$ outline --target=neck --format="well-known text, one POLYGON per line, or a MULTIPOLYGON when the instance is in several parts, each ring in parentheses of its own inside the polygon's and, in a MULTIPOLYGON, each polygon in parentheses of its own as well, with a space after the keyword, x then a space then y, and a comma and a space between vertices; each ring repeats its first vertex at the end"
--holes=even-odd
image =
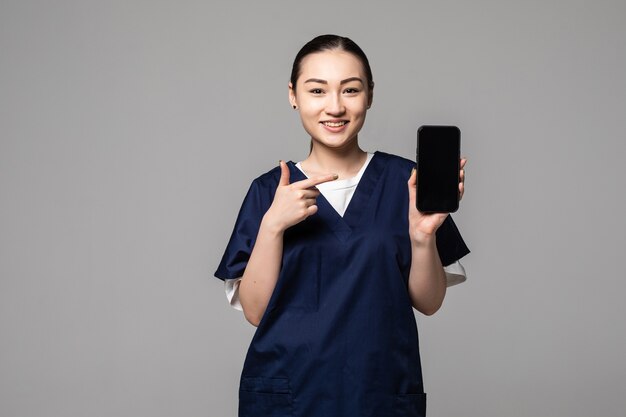
POLYGON ((366 152, 360 148, 356 139, 349 146, 338 148, 327 147, 313 140, 313 147, 309 156, 302 162, 303 168, 306 172, 321 174, 330 173, 335 173, 339 175, 339 179, 348 178, 356 175, 366 160, 366 152))

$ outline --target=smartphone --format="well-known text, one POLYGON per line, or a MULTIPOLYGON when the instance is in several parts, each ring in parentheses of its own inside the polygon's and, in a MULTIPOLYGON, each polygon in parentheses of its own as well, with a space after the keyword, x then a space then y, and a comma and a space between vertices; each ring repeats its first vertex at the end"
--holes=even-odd
POLYGON ((417 136, 417 149, 416 153, 417 169, 417 210, 426 213, 451 213, 457 211, 459 204, 460 138, 461 132, 457 126, 425 125, 418 128, 417 136))

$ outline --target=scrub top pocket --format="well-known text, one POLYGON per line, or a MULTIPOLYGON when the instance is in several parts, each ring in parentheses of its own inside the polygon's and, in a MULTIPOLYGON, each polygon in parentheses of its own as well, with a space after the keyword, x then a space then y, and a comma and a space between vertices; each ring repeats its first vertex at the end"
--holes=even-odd
POLYGON ((395 417, 426 417, 426 393, 417 393, 415 394, 400 394, 395 397, 394 406, 394 414, 391 414, 395 417))
POLYGON ((279 377, 275 378, 259 377, 242 377, 239 393, 239 417, 257 417, 261 416, 274 417, 293 417, 292 396, 288 378, 279 377))

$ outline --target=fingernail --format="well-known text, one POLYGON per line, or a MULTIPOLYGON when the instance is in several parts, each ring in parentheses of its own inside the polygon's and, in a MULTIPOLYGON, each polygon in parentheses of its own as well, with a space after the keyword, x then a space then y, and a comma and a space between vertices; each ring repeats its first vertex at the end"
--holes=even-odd
POLYGON ((412 167, 411 175, 413 175, 413 174, 416 170, 415 166, 413 169, 412 167))
POLYGON ((281 165, 282 159, 279 159, 279 165, 281 165))

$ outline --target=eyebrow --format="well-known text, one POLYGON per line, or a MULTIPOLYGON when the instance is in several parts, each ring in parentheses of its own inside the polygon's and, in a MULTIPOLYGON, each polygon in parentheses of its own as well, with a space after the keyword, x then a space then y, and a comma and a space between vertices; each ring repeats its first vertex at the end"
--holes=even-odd
MULTIPOLYGON (((361 78, 357 77, 351 77, 340 81, 340 85, 342 85, 351 81, 358 81, 362 83, 360 84, 364 84, 361 78)), ((325 80, 313 78, 307 79, 304 83, 312 82, 324 84, 328 84, 329 83, 325 80)))

